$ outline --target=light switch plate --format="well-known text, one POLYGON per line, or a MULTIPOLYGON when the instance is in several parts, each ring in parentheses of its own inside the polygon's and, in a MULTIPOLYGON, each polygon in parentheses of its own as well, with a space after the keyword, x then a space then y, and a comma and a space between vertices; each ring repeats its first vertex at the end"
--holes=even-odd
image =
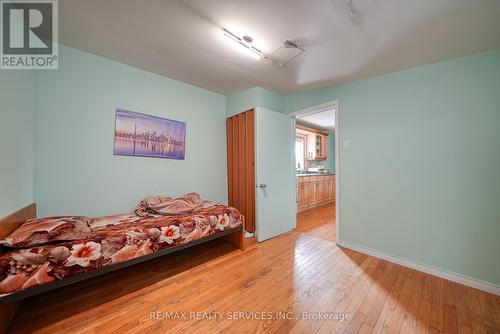
POLYGON ((350 141, 348 140, 344 140, 343 144, 344 150, 349 150, 351 149, 350 145, 350 141))

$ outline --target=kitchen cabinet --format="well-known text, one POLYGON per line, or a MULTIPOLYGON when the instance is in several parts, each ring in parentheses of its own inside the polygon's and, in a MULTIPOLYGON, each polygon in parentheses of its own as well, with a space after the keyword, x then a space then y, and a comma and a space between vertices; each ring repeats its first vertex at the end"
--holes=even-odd
POLYGON ((305 183, 299 183, 298 186, 298 191, 297 198, 298 206, 301 207, 305 205, 305 203, 307 203, 309 195, 309 188, 308 186, 307 188, 305 183))
POLYGON ((304 204, 312 203, 316 202, 317 194, 316 183, 314 182, 315 178, 311 176, 310 181, 312 182, 306 182, 306 187, 309 187, 309 197, 306 203, 304 204))
POLYGON ((326 160, 328 157, 328 136, 323 134, 316 133, 312 133, 307 135, 306 147, 307 153, 307 160, 326 160))
POLYGON ((318 175, 314 176, 299 176, 297 180, 297 197, 298 211, 300 211, 316 206, 330 202, 335 200, 335 175, 318 175))
POLYGON ((325 195, 327 199, 335 199, 334 192, 335 194, 335 181, 333 180, 329 180, 325 182, 325 195))
POLYGON ((305 182, 301 182, 303 183, 299 183, 298 196, 298 204, 300 207, 304 207, 310 204, 311 203, 316 201, 316 185, 315 183, 305 182))
POLYGON ((328 160, 328 134, 329 133, 309 128, 297 124, 297 135, 304 136, 306 137, 306 160, 328 160))
POLYGON ((316 203, 321 202, 325 200, 324 192, 325 186, 325 182, 318 182, 320 181, 316 182, 316 203))

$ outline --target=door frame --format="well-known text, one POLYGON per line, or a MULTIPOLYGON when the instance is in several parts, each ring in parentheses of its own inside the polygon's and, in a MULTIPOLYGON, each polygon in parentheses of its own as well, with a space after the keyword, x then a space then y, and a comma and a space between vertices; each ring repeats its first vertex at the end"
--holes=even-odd
MULTIPOLYGON (((340 117, 339 100, 335 99, 328 102, 317 105, 299 110, 290 114, 292 116, 296 119, 298 115, 309 115, 324 111, 330 109, 335 109, 335 129, 334 133, 335 143, 335 205, 336 212, 335 216, 336 230, 336 244, 339 245, 340 243, 340 196, 340 142, 340 130, 339 132, 340 124, 340 117)), ((297 208, 295 205, 295 214, 297 214, 297 208)), ((295 165, 295 158, 294 163, 295 165)))

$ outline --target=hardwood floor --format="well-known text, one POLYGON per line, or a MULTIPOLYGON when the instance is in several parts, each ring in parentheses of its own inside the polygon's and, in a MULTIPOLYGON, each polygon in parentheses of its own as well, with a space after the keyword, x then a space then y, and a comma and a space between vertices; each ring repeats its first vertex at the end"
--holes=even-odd
POLYGON ((209 333, 261 333, 372 333, 388 332, 395 333, 500 333, 500 297, 489 294, 353 251, 337 247, 335 241, 334 204, 324 206, 303 212, 299 216, 297 230, 251 247, 244 252, 237 250, 219 240, 194 247, 191 252, 161 258, 26 300, 9 330, 13 333, 209 333), (160 319, 167 312, 194 312, 199 318, 211 315, 200 312, 226 312, 221 317, 211 314, 212 320, 190 318, 190 314, 179 314, 177 319, 160 319), (302 318, 303 312, 311 312, 310 317, 324 311, 329 320, 308 320, 302 318), (234 320, 245 316, 254 317, 248 320, 234 320), (342 322, 338 316, 346 317, 342 322))

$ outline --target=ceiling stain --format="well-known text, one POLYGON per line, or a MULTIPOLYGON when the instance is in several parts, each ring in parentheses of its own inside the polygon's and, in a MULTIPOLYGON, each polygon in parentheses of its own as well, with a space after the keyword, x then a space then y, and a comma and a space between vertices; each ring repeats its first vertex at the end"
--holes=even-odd
POLYGON ((347 4, 347 8, 350 20, 356 26, 360 28, 362 28, 362 14, 360 10, 358 9, 354 3, 354 0, 350 0, 347 4))

